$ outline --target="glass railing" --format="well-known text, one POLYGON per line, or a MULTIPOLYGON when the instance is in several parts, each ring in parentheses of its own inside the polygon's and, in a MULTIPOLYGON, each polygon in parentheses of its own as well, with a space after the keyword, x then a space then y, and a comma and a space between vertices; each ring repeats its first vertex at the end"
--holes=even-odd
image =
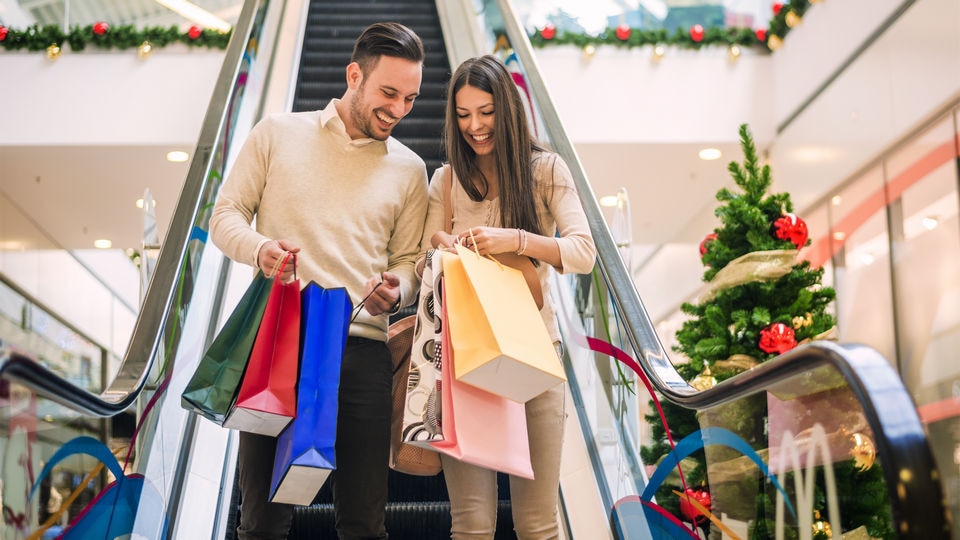
MULTIPOLYGON (((490 36, 506 34, 509 52, 533 97, 544 139, 569 163, 598 248, 598 265, 591 276, 561 276, 555 289, 561 312, 569 315, 562 325, 567 346, 567 371, 596 479, 614 538, 863 538, 951 538, 951 525, 931 448, 911 398, 886 358, 868 347, 821 341, 802 345, 730 379, 697 390, 679 375, 652 325, 608 227, 571 141, 565 134, 542 79, 523 24, 507 0, 486 4, 485 22, 502 21, 502 27, 488 26, 490 36)), ((578 517, 572 508, 567 520, 578 517)))

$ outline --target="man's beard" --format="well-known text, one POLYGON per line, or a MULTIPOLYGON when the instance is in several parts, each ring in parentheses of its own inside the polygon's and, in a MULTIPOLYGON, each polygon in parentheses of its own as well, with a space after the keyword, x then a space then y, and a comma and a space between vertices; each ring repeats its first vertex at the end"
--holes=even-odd
POLYGON ((392 130, 388 130, 386 134, 374 130, 373 123, 375 120, 376 111, 371 111, 365 115, 364 110, 365 104, 360 97, 363 90, 362 85, 351 101, 350 106, 351 116, 355 127, 365 135, 370 138, 381 141, 385 141, 389 137, 392 130))

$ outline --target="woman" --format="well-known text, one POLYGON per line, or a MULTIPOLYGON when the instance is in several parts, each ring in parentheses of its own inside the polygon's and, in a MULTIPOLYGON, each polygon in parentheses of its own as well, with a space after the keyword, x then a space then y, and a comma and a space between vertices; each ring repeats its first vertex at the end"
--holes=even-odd
MULTIPOLYGON (((501 59, 488 55, 465 60, 452 76, 449 86, 444 137, 449 164, 436 170, 429 189, 429 203, 421 249, 451 249, 456 242, 487 255, 514 254, 532 259, 543 297, 541 315, 559 353, 560 335, 554 308, 549 297, 549 273, 551 267, 562 273, 587 273, 592 270, 597 252, 571 175, 563 159, 538 144, 531 135, 520 93, 501 59), (454 181, 443 181, 452 172, 454 181), (448 200, 451 212, 444 208, 448 200)), ((514 524, 519 540, 559 537, 557 512, 566 384, 561 384, 525 403, 534 480, 510 476, 510 487, 514 524)), ((493 538, 496 527, 497 490, 496 472, 442 455, 442 463, 451 503, 453 539, 493 538)))

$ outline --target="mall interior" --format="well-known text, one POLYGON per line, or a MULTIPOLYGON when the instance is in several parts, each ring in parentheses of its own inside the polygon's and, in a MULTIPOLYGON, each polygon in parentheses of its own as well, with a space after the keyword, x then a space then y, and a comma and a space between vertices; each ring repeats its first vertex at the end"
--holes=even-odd
MULTIPOLYGON (((429 177, 446 159, 441 138, 450 73, 467 58, 490 53, 504 60, 521 92, 532 133, 566 162, 575 183, 598 251, 592 274, 553 274, 550 292, 564 342, 561 358, 566 400, 558 518, 561 538, 583 540, 652 538, 960 539, 960 361, 951 360, 960 341, 960 3, 954 0, 243 0, 0 0, 0 540, 51 538, 235 539, 238 520, 237 431, 187 408, 181 397, 253 282, 252 268, 230 260, 207 238, 211 206, 252 126, 269 114, 320 109, 346 89, 344 73, 356 35, 372 22, 394 20, 415 29, 426 48, 420 96, 393 136, 423 157, 429 177)), ((416 475, 391 469, 385 528, 393 539, 450 538, 450 506, 443 473, 416 475)), ((295 508, 290 538, 337 538, 327 470, 295 508)), ((508 475, 500 471, 496 539, 515 538, 508 475)), ((390 317, 393 323, 416 313, 416 304, 390 317)))

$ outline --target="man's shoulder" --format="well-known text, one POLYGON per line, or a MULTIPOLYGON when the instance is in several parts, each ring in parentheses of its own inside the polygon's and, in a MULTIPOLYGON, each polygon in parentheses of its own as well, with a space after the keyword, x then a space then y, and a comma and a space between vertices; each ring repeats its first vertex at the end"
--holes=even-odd
POLYGON ((281 112, 268 114, 259 122, 266 127, 277 127, 286 128, 315 126, 319 120, 319 111, 307 111, 303 112, 281 112))
POLYGON ((391 135, 386 141, 388 155, 393 158, 411 162, 411 164, 425 169, 425 162, 419 155, 403 143, 391 135))

